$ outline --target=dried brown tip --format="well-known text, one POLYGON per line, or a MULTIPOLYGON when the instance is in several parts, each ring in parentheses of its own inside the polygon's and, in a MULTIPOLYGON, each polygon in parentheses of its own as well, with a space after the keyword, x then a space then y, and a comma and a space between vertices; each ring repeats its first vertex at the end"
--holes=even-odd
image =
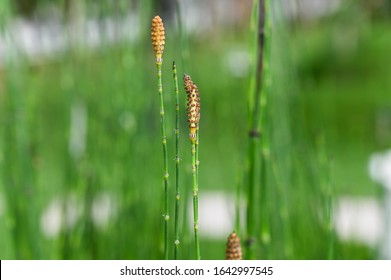
POLYGON ((157 15, 152 20, 151 35, 152 45, 155 53, 156 59, 156 63, 162 63, 162 56, 164 48, 165 42, 165 34, 163 22, 161 18, 157 15))
POLYGON ((242 251, 240 241, 240 239, 235 232, 232 232, 229 236, 227 240, 226 249, 226 260, 242 260, 242 251))
POLYGON ((184 81, 185 90, 187 94, 187 110, 188 120, 190 131, 189 137, 192 142, 195 142, 196 138, 196 133, 198 128, 200 117, 200 103, 199 92, 197 87, 192 81, 190 76, 185 74, 183 79, 184 81))

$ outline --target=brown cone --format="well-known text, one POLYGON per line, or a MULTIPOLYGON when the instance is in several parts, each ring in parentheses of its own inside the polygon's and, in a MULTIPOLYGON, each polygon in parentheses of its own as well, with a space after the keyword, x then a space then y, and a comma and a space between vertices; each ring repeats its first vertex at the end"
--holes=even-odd
POLYGON ((242 260, 242 251, 240 241, 240 239, 235 232, 232 232, 229 236, 227 240, 226 249, 226 260, 242 260))
POLYGON ((162 56, 164 48, 165 42, 165 31, 162 19, 158 16, 158 15, 154 17, 152 21, 151 34, 152 45, 155 53, 157 63, 161 63, 162 61, 162 56))
POLYGON ((184 84, 187 95, 187 110, 188 120, 190 131, 190 137, 191 141, 195 141, 196 135, 196 133, 198 126, 200 118, 200 101, 199 92, 197 86, 192 81, 190 76, 185 74, 183 80, 184 80, 184 84))

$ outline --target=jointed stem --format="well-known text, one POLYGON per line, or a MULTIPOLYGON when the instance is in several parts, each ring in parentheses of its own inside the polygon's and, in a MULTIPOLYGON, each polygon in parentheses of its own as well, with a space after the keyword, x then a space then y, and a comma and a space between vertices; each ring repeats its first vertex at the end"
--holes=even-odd
POLYGON ((174 259, 178 259, 178 254, 180 241, 179 234, 179 212, 180 200, 179 175, 179 164, 180 160, 179 155, 179 93, 177 75, 176 66, 174 61, 172 66, 173 72, 174 83, 175 99, 175 104, 176 102, 175 111, 176 123, 175 127, 176 145, 176 155, 175 160, 176 166, 175 183, 176 187, 175 204, 175 220, 174 231, 175 237, 174 246, 175 244, 174 251, 174 259))
POLYGON ((198 156, 199 127, 200 111, 200 101, 198 87, 194 84, 189 75, 185 74, 183 78, 188 101, 187 106, 188 117, 189 127, 189 136, 191 144, 192 164, 193 190, 193 203, 194 225, 195 245, 196 255, 196 259, 200 261, 200 251, 198 229, 198 163, 199 165, 198 156))
POLYGON ((198 146, 194 140, 192 142, 191 154, 192 152, 192 164, 193 186, 193 203, 194 225, 195 246, 196 256, 196 260, 200 260, 200 248, 199 244, 198 223, 198 189, 197 166, 196 145, 198 149, 198 146))
POLYGON ((167 261, 168 257, 168 232, 169 226, 168 228, 169 221, 168 198, 168 179, 169 175, 168 170, 167 147, 166 136, 164 122, 164 109, 163 96, 162 81, 161 62, 156 62, 157 71, 158 87, 158 91, 160 99, 160 108, 161 128, 162 142, 163 146, 164 168, 164 172, 163 176, 164 184, 164 215, 163 213, 164 221, 164 257, 167 261))
POLYGON ((196 188, 198 192, 199 182, 199 127, 197 128, 196 139, 195 145, 196 151, 196 169, 196 188))
MULTIPOLYGON (((247 259, 255 259, 255 247, 257 223, 256 215, 257 203, 257 196, 259 195, 256 190, 257 182, 260 178, 259 169, 260 162, 258 157, 259 153, 262 134, 261 121, 262 112, 261 101, 263 69, 264 37, 265 17, 265 0, 258 0, 258 18, 257 55, 256 80, 253 108, 251 119, 251 129, 249 135, 249 166, 248 175, 247 206, 247 259)), ((265 188, 267 186, 261 186, 261 188, 265 188)))

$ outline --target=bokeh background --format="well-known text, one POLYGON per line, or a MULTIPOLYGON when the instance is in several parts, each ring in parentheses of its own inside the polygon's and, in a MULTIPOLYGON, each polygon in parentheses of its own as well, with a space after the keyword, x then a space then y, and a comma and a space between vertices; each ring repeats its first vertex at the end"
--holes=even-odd
MULTIPOLYGON (((162 259, 163 206, 162 159, 156 74, 150 38, 150 21, 157 13, 163 18, 166 30, 166 46, 163 58, 163 75, 170 170, 171 222, 174 216, 174 98, 171 65, 175 59, 179 75, 190 74, 200 90, 202 103, 200 139, 200 215, 201 252, 203 259, 224 259, 226 236, 237 226, 245 223, 245 196, 238 195, 245 189, 249 122, 249 106, 256 59, 256 25, 254 13, 257 1, 245 0, 165 0, 1 0, 0 5, 0 259, 162 259)), ((391 155, 388 151, 391 142, 391 0, 275 0, 270 2, 271 26, 266 36, 270 47, 267 57, 267 105, 264 146, 257 156, 267 158, 266 179, 261 179, 268 187, 260 202, 262 211, 259 216, 260 240, 259 259, 391 259, 391 155)), ((185 95, 180 81, 181 114, 181 243, 180 259, 194 259, 191 226, 191 179, 190 150, 185 112, 185 95)), ((246 233, 243 227, 236 227, 244 241, 246 233)))

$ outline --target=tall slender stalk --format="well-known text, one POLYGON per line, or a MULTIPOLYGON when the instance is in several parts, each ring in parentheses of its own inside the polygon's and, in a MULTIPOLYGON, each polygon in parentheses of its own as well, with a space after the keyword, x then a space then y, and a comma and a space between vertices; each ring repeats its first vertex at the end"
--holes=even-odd
POLYGON ((200 258, 200 250, 198 232, 198 200, 199 180, 199 132, 199 126, 198 126, 196 131, 195 150, 195 173, 196 183, 195 187, 193 191, 197 193, 193 196, 197 199, 194 202, 194 206, 197 206, 197 209, 195 209, 195 213, 197 214, 197 219, 195 219, 197 222, 197 233, 195 243, 196 241, 196 257, 198 261, 200 258))
POLYGON ((200 165, 199 156, 199 124, 196 131, 196 137, 195 146, 196 150, 195 153, 196 159, 195 157, 196 163, 196 183, 197 189, 198 191, 199 181, 199 163, 200 165))
POLYGON ((194 226, 195 247, 196 255, 196 259, 199 260, 200 258, 199 236, 198 231, 199 230, 198 225, 198 192, 197 181, 196 160, 196 143, 192 141, 191 145, 192 145, 191 149, 192 159, 192 167, 193 187, 193 206, 194 226))
POLYGON ((162 80, 162 73, 161 69, 163 60, 162 61, 162 56, 164 48, 165 40, 165 35, 164 28, 162 20, 159 16, 155 16, 153 20, 152 19, 151 37, 156 59, 156 63, 158 86, 158 91, 160 102, 160 120, 161 130, 163 151, 164 171, 163 175, 164 187, 164 212, 163 216, 164 220, 164 257, 167 261, 168 257, 168 243, 169 221, 168 184, 168 179, 169 175, 168 170, 167 143, 165 130, 163 93, 162 80))
POLYGON ((269 199, 268 176, 271 164, 270 159, 270 139, 271 135, 269 127, 271 127, 269 118, 270 112, 270 107, 268 104, 268 97, 271 86, 271 65, 270 61, 271 57, 271 42, 270 38, 271 32, 270 1, 265 0, 260 11, 260 17, 264 17, 259 22, 260 33, 264 33, 263 37, 267 37, 267 40, 264 39, 260 42, 262 50, 262 68, 260 73, 262 81, 260 91, 262 92, 260 102, 260 131, 262 132, 262 136, 260 140, 261 155, 260 188, 260 210, 261 215, 260 230, 262 258, 268 258, 270 249, 270 217, 269 213, 270 205, 269 199))
POLYGON ((179 134, 180 136, 179 129, 179 94, 176 65, 174 61, 172 66, 174 83, 175 101, 175 130, 176 144, 176 148, 175 153, 176 151, 175 162, 176 166, 175 170, 175 186, 176 190, 175 201, 175 220, 174 231, 175 237, 174 246, 174 259, 178 259, 178 255, 180 242, 179 231, 179 217, 180 203, 181 195, 180 197, 179 174, 179 165, 180 161, 179 152, 179 134))
POLYGON ((264 38, 265 16, 265 0, 259 0, 258 6, 254 5, 258 10, 257 50, 257 63, 255 77, 255 91, 253 95, 253 105, 250 122, 249 144, 248 157, 249 158, 248 173, 247 202, 247 243, 246 241, 248 258, 253 260, 255 257, 256 228, 257 214, 256 208, 258 200, 258 194, 256 188, 260 179, 259 168, 260 163, 259 160, 259 145, 261 141, 262 132, 260 127, 261 121, 261 101, 262 85, 263 63, 264 38))
POLYGON ((200 102, 199 93, 197 86, 193 83, 189 75, 184 75, 184 83, 188 101, 187 105, 188 119, 190 131, 189 136, 191 144, 192 164, 192 172, 193 194, 193 207, 194 227, 195 247, 196 259, 201 260, 200 251, 198 228, 198 181, 197 174, 198 160, 197 156, 199 133, 200 106, 200 102))

